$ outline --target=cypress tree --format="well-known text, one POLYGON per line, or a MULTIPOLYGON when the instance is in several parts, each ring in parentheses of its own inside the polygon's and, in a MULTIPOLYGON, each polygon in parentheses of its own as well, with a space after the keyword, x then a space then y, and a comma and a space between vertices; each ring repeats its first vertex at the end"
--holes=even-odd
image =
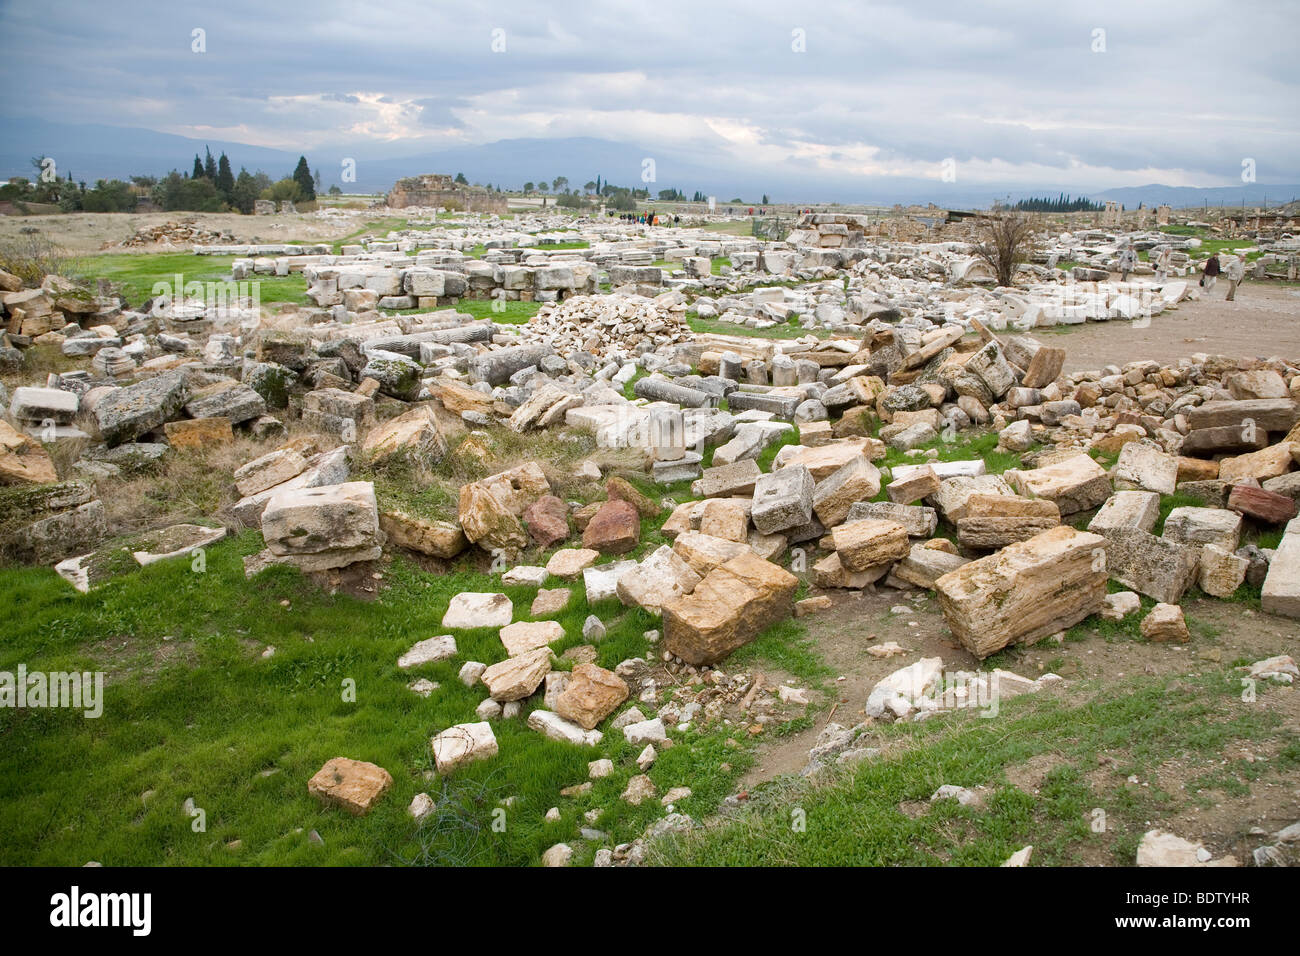
POLYGON ((316 199, 315 183, 305 156, 301 155, 292 177, 299 185, 303 200, 310 201, 316 199))
POLYGON ((220 156, 217 166, 217 173, 215 183, 216 187, 226 202, 231 202, 235 182, 230 163, 224 151, 220 156))

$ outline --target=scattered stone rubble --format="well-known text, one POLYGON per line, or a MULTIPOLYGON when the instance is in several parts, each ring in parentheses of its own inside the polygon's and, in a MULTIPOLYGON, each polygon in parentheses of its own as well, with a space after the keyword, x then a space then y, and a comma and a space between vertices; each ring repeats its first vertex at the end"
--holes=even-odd
MULTIPOLYGON (((1155 600, 1140 629, 1149 641, 1190 641, 1179 602, 1191 587, 1226 598, 1250 580, 1269 614, 1300 619, 1300 369, 1294 361, 1194 354, 1169 366, 1148 361, 1064 374, 1064 351, 1027 334, 1055 314, 1033 300, 1040 285, 1062 285, 1060 270, 1033 265, 1029 290, 990 290, 966 249, 892 244, 847 223, 812 218, 779 244, 688 231, 584 224, 590 248, 549 252, 518 225, 476 216, 465 234, 413 230, 342 251, 246 250, 234 276, 304 272, 318 307, 269 318, 248 302, 222 311, 185 299, 138 312, 51 276, 39 289, 6 291, 4 361, 21 368, 27 349, 49 344, 89 365, 13 389, 0 435, 4 546, 23 561, 52 563, 82 591, 105 579, 122 547, 97 552, 110 534, 95 481, 242 435, 264 439, 267 449, 236 470, 233 524, 260 529, 266 548, 245 560, 248 575, 276 563, 318 574, 376 560, 395 547, 442 560, 478 555, 506 566, 501 585, 537 587, 531 607, 516 608, 503 593, 457 594, 441 623, 445 630, 495 628, 505 656, 493 663, 462 661, 461 680, 485 694, 472 721, 439 730, 430 743, 439 774, 498 754, 494 723, 522 716, 535 733, 597 752, 608 733, 642 748, 642 771, 693 724, 727 720, 746 733, 808 701, 802 690, 719 669, 733 652, 794 613, 801 581, 820 592, 797 608, 813 614, 840 591, 934 591, 952 634, 975 659, 1062 632, 1093 615, 1122 617, 1155 600), (603 499, 568 503, 551 488, 547 462, 528 462, 461 486, 454 517, 419 517, 355 476, 356 465, 394 455, 475 455, 493 426, 521 433, 589 431, 601 452, 579 467, 603 499), (597 667, 601 601, 638 607, 661 620, 650 658, 597 667), (571 671, 555 669, 553 647, 565 630, 545 617, 566 606, 579 576, 592 611, 571 671), (464 296, 494 294, 547 303, 522 327, 471 318, 446 307, 464 296), (753 329, 791 320, 832 331, 828 338, 771 339, 692 332, 689 310, 753 329), (1022 464, 1001 474, 940 448, 990 430, 1022 464), (1249 529, 1282 531, 1274 550, 1242 543, 1249 529), (1156 534, 1162 494, 1199 502, 1172 510, 1156 534), (807 284, 741 291, 776 274, 807 284), (636 475, 676 497, 650 497, 625 478, 636 475), (645 520, 672 544, 641 548, 645 520), (732 262, 715 277, 707 259, 723 254, 732 262), (53 463, 60 448, 71 449, 65 475, 53 463), (285 420, 311 434, 285 440, 285 420), (463 255, 474 244, 489 249, 481 261, 463 255), (662 676, 677 683, 664 703, 662 676), (653 262, 681 259, 667 274, 653 262), (381 310, 431 309, 397 317, 381 310)), ((951 675, 938 658, 917 660, 879 683, 866 705, 867 720, 911 719, 1048 686, 1004 671, 951 675)), ((364 814, 392 782, 381 768, 337 758, 312 779, 312 794, 364 814)), ((810 767, 869 758, 863 728, 829 724, 810 755, 810 767)), ((159 557, 188 555, 226 530, 191 525, 169 528, 131 553, 159 557)), ((395 665, 401 670, 457 656, 455 633, 422 639, 395 665)), ((1105 261, 1113 236, 1066 237, 1050 248, 1082 262, 1105 261)), ((1172 279, 1150 289, 1163 309, 1194 292, 1172 279)), ((642 845, 598 851, 597 866, 637 862, 642 845)), ((1086 276, 1092 295, 1125 312, 1107 278, 1086 276)), ((691 818, 670 811, 649 836, 690 828, 691 818)), ((631 803, 658 798, 646 777, 623 795, 631 803)), ((559 843, 545 861, 567 863, 572 848, 559 843)))
POLYGON ((138 229, 129 237, 116 243, 105 243, 103 248, 132 248, 159 245, 167 247, 183 247, 197 244, 206 245, 234 242, 233 234, 205 229, 199 225, 197 219, 185 219, 180 221, 171 221, 138 229))

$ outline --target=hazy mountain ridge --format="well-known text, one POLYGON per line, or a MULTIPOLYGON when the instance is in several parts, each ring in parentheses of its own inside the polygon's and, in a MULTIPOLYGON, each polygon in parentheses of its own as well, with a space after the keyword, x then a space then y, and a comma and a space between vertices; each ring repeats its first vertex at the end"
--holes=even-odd
MULTIPOLYGON (((677 188, 689 195, 700 189, 724 204, 739 196, 746 204, 757 203, 764 193, 777 202, 868 204, 935 204, 951 208, 988 207, 993 201, 1065 193, 1121 202, 1129 208, 1166 203, 1179 208, 1199 205, 1280 204, 1300 196, 1300 185, 1252 183, 1226 187, 1176 187, 1159 184, 1104 189, 942 182, 937 178, 849 177, 790 166, 768 169, 734 169, 730 157, 711 165, 695 156, 583 136, 563 139, 507 139, 491 143, 386 157, 366 156, 364 152, 400 153, 402 145, 335 145, 305 151, 313 169, 320 172, 325 188, 337 184, 351 192, 385 192, 397 178, 431 172, 464 173, 473 182, 512 188, 564 175, 576 190, 597 177, 617 185, 648 188, 654 196, 660 189, 677 188), (344 159, 355 160, 356 181, 344 183, 340 178, 344 159), (642 181, 646 159, 654 160, 654 181, 642 181)), ((32 119, 0 119, 0 178, 34 175, 31 158, 48 154, 56 160, 58 172, 86 182, 137 175, 162 175, 173 169, 189 170, 195 155, 227 153, 236 171, 242 166, 277 177, 289 175, 300 153, 214 139, 204 140, 138 128, 64 124, 32 119)))

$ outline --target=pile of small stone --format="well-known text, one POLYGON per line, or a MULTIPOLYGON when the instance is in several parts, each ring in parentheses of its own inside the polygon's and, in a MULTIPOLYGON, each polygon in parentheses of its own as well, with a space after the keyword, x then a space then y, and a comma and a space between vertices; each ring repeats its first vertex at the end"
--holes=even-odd
POLYGON ((236 239, 232 233, 205 229, 198 224, 197 220, 192 218, 179 221, 170 221, 156 225, 141 227, 131 236, 117 243, 107 243, 101 248, 131 248, 156 245, 190 246, 196 244, 207 244, 225 242, 232 242, 236 239))
POLYGON ((603 295, 573 296, 561 302, 545 305, 524 329, 523 338, 536 341, 548 341, 558 354, 567 355, 581 351, 604 357, 616 351, 620 353, 652 351, 660 347, 690 340, 694 334, 685 321, 685 299, 680 292, 667 292, 652 298, 636 295, 603 295))

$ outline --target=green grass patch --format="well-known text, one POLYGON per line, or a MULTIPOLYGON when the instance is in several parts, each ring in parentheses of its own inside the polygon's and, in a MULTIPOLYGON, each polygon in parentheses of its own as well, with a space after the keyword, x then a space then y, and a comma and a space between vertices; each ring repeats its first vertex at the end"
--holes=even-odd
POLYGON ((804 329, 797 324, 797 317, 794 324, 781 322, 767 329, 754 329, 743 325, 720 321, 715 319, 701 319, 692 312, 687 312, 687 322, 691 329, 699 333, 704 333, 774 339, 796 339, 811 335, 821 339, 829 338, 831 333, 824 329, 804 329))
MULTIPOLYGON (((100 277, 105 278, 119 287, 131 306, 138 307, 154 296, 154 285, 165 285, 169 294, 179 280, 181 287, 190 282, 231 282, 231 267, 237 256, 198 256, 191 253, 143 253, 139 254, 107 254, 87 257, 78 262, 82 270, 81 278, 91 282, 100 277)), ((263 305, 279 302, 306 304, 307 282, 301 273, 282 277, 258 275, 246 281, 255 289, 263 305)))
POLYGON ((1240 702, 1240 686, 1230 672, 1169 680, 1133 678, 1107 686, 1100 681, 1075 690, 1068 698, 1029 696, 1003 702, 1001 715, 992 720, 960 712, 916 723, 885 725, 872 732, 871 746, 894 745, 889 756, 866 761, 851 770, 833 769, 822 781, 782 778, 750 795, 749 808, 723 817, 716 826, 655 845, 651 862, 671 865, 780 866, 997 865, 1025 844, 1034 844, 1034 865, 1068 865, 1086 862, 1085 851, 1118 865, 1132 865, 1135 844, 1153 820, 1201 798, 1196 790, 1234 791, 1251 774, 1261 777, 1290 769, 1266 764, 1217 768, 1221 752, 1235 740, 1268 741, 1285 733, 1276 715, 1240 702), (1189 785, 1187 795, 1176 797, 1157 788, 1123 784, 1123 774, 1147 779, 1170 755, 1204 764, 1213 775, 1189 785), (1043 754, 1058 759, 1034 795, 1010 784, 1007 770, 1043 754), (984 809, 962 807, 950 800, 929 804, 930 795, 942 784, 989 788, 984 809), (1096 788, 1089 778, 1100 756, 1121 755, 1113 786, 1096 788), (1105 825, 1098 833, 1092 825, 1096 809, 1103 810, 1105 825))
MULTIPOLYGON (((466 590, 505 590, 523 618, 536 589, 501 586, 498 576, 458 569, 431 575, 400 556, 381 566, 386 590, 372 603, 324 592, 294 571, 278 567, 248 581, 241 560, 262 546, 256 531, 210 547, 203 574, 183 560, 142 568, 81 596, 48 568, 0 569, 0 593, 8 610, 0 651, 0 670, 107 670, 103 717, 91 719, 69 710, 0 709, 0 864, 78 865, 93 859, 108 865, 375 865, 405 864, 532 865, 552 843, 573 839, 587 809, 604 808, 595 825, 610 835, 605 846, 632 839, 664 812, 655 799, 635 808, 619 799, 640 751, 612 732, 594 749, 549 742, 519 720, 494 722, 501 754, 442 777, 433 774, 429 737, 453 724, 472 720, 485 689, 464 687, 456 675, 464 660, 498 661, 506 656, 494 629, 458 632, 456 658, 404 672, 395 659, 415 641, 444 632, 440 620, 452 595, 466 590), (390 770, 394 786, 364 819, 320 807, 307 792, 307 780, 335 755, 371 761, 390 770), (617 770, 580 798, 561 797, 558 790, 587 780, 587 762, 608 755, 617 770), (439 810, 421 825, 405 814, 412 796, 424 790, 434 797, 439 810), (205 812, 206 828, 198 833, 181 806, 190 798, 205 812), (405 686, 419 676, 441 685, 427 700, 405 686), (543 820, 552 805, 562 810, 559 823, 543 820)), ((683 733, 648 772, 660 792, 685 783, 695 791, 680 807, 697 818, 710 814, 751 760, 746 747, 726 744, 732 728, 719 726, 683 733)), ((601 609, 609 635, 598 645, 599 663, 607 667, 650 650, 643 635, 658 619, 616 604, 601 609)), ((556 617, 569 636, 553 645, 557 653, 581 641, 581 624, 590 611, 579 579, 568 607, 556 617)), ((787 621, 779 638, 762 637, 763 647, 785 654, 802 673, 817 666, 787 621)))

